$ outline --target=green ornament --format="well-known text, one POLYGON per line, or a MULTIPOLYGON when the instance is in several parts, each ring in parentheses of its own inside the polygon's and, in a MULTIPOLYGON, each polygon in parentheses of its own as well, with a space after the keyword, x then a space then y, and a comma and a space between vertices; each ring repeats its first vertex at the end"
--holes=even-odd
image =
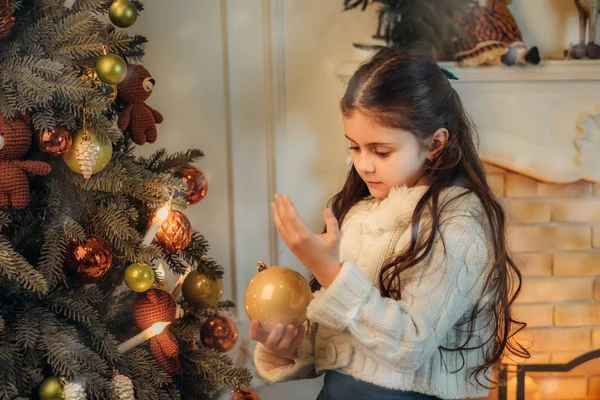
POLYGON ((39 396, 40 400, 63 400, 63 390, 62 385, 58 377, 53 376, 44 380, 41 385, 39 389, 39 396))
POLYGON ((196 271, 192 271, 185 279, 182 286, 182 293, 184 298, 187 303, 194 307, 203 309, 216 307, 223 293, 223 286, 221 278, 215 282, 205 275, 201 274, 196 271))
POLYGON ((132 26, 135 22, 137 18, 137 10, 135 6, 131 1, 127 0, 115 0, 111 5, 109 9, 109 17, 112 23, 116 26, 122 28, 126 28, 132 26))
POLYGON ((124 279, 126 284, 132 291, 137 292, 144 292, 151 288, 154 282, 155 278, 154 271, 149 265, 140 263, 134 263, 129 266, 126 270, 124 279))
POLYGON ((120 56, 113 54, 108 54, 100 57, 95 66, 98 78, 105 83, 112 85, 116 85, 125 79, 127 72, 127 64, 120 56))

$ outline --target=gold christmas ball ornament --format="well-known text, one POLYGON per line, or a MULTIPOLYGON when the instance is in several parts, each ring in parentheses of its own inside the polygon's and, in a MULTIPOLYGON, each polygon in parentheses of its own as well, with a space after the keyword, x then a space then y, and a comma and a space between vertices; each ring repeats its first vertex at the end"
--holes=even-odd
POLYGON ((113 150, 111 144, 101 144, 90 131, 81 129, 73 135, 73 142, 69 151, 64 154, 63 158, 67 166, 75 172, 81 174, 88 180, 92 175, 101 171, 109 164, 112 157, 113 150))
POLYGON ((187 303, 194 307, 203 309, 216 307, 223 293, 223 287, 222 280, 213 281, 208 277, 194 270, 189 273, 182 285, 182 291, 183 297, 187 303))
POLYGON ((72 145, 72 137, 70 132, 64 128, 58 127, 51 130, 36 130, 36 137, 39 149, 43 152, 50 154, 54 156, 62 155, 69 151, 72 145))
POLYGON ((127 0, 114 0, 109 9, 109 17, 112 23, 116 26, 122 28, 126 28, 132 26, 135 22, 137 18, 137 10, 135 6, 131 1, 127 0))
POLYGON ((62 385, 59 378, 54 376, 45 379, 42 383, 39 389, 39 396, 40 400, 63 400, 63 390, 62 385))
POLYGON ((131 264, 126 270, 124 278, 126 284, 132 291, 140 293, 140 292, 144 292, 151 288, 154 282, 155 276, 153 269, 149 265, 140 263, 131 264))
POLYGON ((95 66, 97 75, 103 82, 112 85, 116 85, 125 79, 127 72, 127 64, 120 56, 113 54, 108 54, 100 57, 95 66))
POLYGON ((108 97, 110 101, 114 101, 117 96, 117 85, 111 85, 103 82, 98 76, 95 68, 91 67, 86 67, 79 71, 80 77, 83 81, 89 84, 92 88, 96 89, 108 97))
POLYGON ((250 319, 259 321, 262 331, 269 332, 279 323, 286 325, 290 324, 298 327, 306 321, 307 308, 312 298, 312 294, 308 282, 301 274, 289 268, 281 266, 272 266, 267 268, 264 263, 259 262, 258 266, 259 272, 248 284, 245 293, 244 301, 246 313, 250 319))
POLYGON ((238 336, 238 329, 234 322, 229 318, 222 316, 215 316, 206 320, 201 329, 200 334, 201 341, 205 346, 221 352, 226 352, 230 350, 235 346, 238 336))
POLYGON ((155 242, 159 244, 164 250, 166 252, 170 254, 178 254, 188 246, 192 238, 192 227, 190 222, 186 216, 182 212, 175 210, 170 210, 168 215, 161 225, 155 237, 155 242))
POLYGON ((91 283, 101 279, 108 271, 112 265, 112 253, 105 241, 101 238, 97 236, 90 236, 84 243, 78 244, 74 242, 70 243, 67 248, 65 260, 70 269, 74 271, 76 275, 86 283, 91 283))
POLYGON ((175 177, 182 179, 187 186, 186 197, 186 201, 187 205, 195 204, 201 201, 206 196, 208 188, 208 181, 205 175, 201 169, 192 166, 188 166, 175 173, 175 177))

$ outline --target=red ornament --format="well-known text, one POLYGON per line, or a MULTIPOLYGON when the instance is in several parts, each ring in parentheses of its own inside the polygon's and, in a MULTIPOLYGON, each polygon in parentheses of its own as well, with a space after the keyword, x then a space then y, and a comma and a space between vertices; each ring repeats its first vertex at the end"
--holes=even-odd
POLYGON ((178 254, 188 246, 192 238, 192 229, 191 224, 187 217, 182 213, 176 210, 170 210, 167 218, 163 222, 156 235, 155 241, 169 254, 178 254))
POLYGON ((97 236, 91 236, 82 244, 78 244, 74 241, 68 246, 65 259, 67 264, 83 282, 91 283, 103 278, 112 265, 112 253, 105 241, 101 238, 97 236))
POLYGON ((215 316, 208 319, 202 326, 200 334, 201 340, 204 345, 220 352, 226 352, 230 350, 234 347, 238 337, 238 329, 234 322, 229 318, 221 316, 215 316))
POLYGON ((62 155, 69 151, 72 145, 72 137, 69 131, 63 128, 58 127, 51 130, 38 130, 36 133, 37 142, 40 150, 46 153, 48 153, 54 156, 62 155))
POLYGON ((255 392, 250 389, 246 388, 239 388, 229 392, 230 396, 231 394, 230 400, 260 400, 260 398, 255 392))
POLYGON ((187 185, 186 198, 187 205, 195 204, 201 201, 206 196, 208 188, 208 181, 205 175, 201 169, 189 165, 174 175, 182 180, 187 185))
MULTIPOLYGON (((143 330, 147 329, 157 322, 171 322, 175 320, 176 308, 176 302, 172 295, 168 292, 160 289, 150 289, 138 297, 134 302, 133 307, 133 317, 137 327, 143 330)), ((167 372, 172 375, 176 373, 180 370, 179 353, 179 345, 177 339, 167 328, 160 333, 150 339, 150 348, 154 356, 167 372)))

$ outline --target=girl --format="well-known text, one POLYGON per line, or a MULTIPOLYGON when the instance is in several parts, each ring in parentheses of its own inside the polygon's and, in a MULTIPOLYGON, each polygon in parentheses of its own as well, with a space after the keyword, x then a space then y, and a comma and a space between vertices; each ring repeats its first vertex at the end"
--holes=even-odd
POLYGON ((267 335, 255 320, 251 322, 250 337, 258 342, 255 352, 255 364, 261 376, 273 382, 312 377, 325 372, 324 386, 317 399, 449 399, 486 397, 491 380, 491 368, 508 351, 527 358, 527 351, 509 339, 526 325, 511 318, 511 306, 521 287, 521 274, 507 253, 504 211, 492 194, 474 144, 472 128, 458 96, 447 77, 429 55, 384 48, 356 71, 341 102, 345 135, 350 142, 353 164, 342 190, 332 198, 332 209, 325 210, 325 233, 314 235, 300 218, 288 197, 276 194, 272 208, 277 229, 284 242, 313 275, 314 296, 307 313, 311 328, 279 325, 267 335))

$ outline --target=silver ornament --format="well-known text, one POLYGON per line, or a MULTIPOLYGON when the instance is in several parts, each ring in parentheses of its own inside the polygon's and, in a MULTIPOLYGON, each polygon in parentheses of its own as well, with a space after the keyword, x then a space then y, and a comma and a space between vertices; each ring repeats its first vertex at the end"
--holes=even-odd
POLYGON ((111 382, 112 395, 111 399, 116 400, 135 400, 134 393, 134 388, 130 378, 126 376, 119 373, 116 373, 111 382))

